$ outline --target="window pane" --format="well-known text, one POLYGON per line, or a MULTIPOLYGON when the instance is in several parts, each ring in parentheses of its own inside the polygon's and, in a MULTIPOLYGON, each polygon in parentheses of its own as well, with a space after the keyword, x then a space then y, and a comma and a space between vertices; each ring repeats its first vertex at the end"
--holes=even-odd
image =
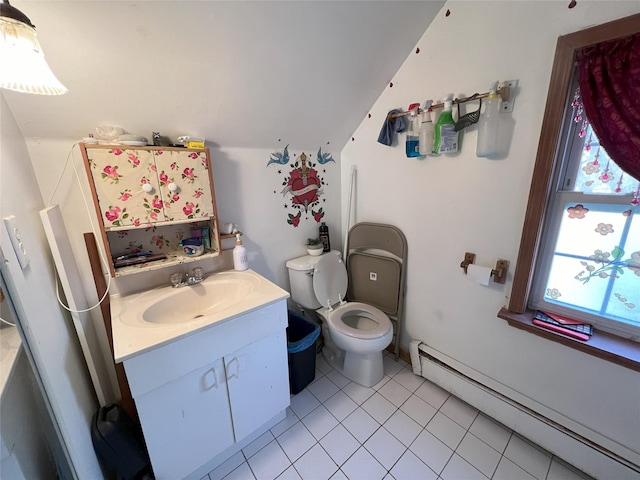
POLYGON ((640 324, 640 217, 627 205, 618 205, 587 203, 582 204, 565 203, 544 296, 545 301, 617 320, 640 324))

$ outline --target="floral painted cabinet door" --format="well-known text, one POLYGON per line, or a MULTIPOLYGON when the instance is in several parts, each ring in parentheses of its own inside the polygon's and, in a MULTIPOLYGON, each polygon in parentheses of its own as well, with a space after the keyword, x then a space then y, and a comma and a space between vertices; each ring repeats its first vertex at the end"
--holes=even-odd
POLYGON ((165 221, 160 187, 152 151, 144 150, 114 148, 110 149, 95 149, 87 148, 87 154, 98 199, 103 223, 106 229, 130 226, 137 227, 165 221))
POLYGON ((154 152, 166 220, 172 222, 213 217, 214 213, 207 154, 203 151, 158 150, 154 152))

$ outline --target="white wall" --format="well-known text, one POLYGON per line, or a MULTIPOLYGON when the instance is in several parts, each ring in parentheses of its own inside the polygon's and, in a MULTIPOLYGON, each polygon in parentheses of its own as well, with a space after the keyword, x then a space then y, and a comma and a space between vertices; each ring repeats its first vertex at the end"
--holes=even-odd
MULTIPOLYGON (((216 147, 211 149, 212 164, 218 211, 221 221, 235 223, 243 233, 243 243, 248 251, 250 268, 284 288, 288 288, 288 276, 284 265, 287 259, 307 254, 304 245, 308 237, 317 237, 319 224, 312 218, 310 209, 306 220, 304 215, 298 227, 287 224, 287 213, 297 213, 291 206, 290 197, 281 195, 284 174, 291 170, 291 166, 303 152, 316 164, 317 146, 311 145, 308 150, 289 149, 291 161, 286 165, 267 165, 271 154, 284 148, 286 138, 274 149, 247 149, 216 147)), ((82 233, 92 231, 92 221, 98 238, 97 222, 88 192, 88 186, 80 152, 74 139, 68 140, 33 138, 26 141, 45 202, 60 205, 75 256, 91 303, 97 299, 82 233), (88 201, 91 214, 87 212, 82 191, 88 201), (64 167, 69 156, 69 166, 64 167), (77 178, 73 166, 76 165, 77 178)), ((321 205, 336 248, 340 248, 340 152, 332 152, 336 161, 322 165, 320 174, 325 182, 321 205)), ((135 275, 134 288, 143 288, 159 282, 168 282, 168 275, 144 275, 135 275)), ((113 290, 128 291, 132 282, 130 278, 115 280, 113 290)), ((234 240, 224 240, 223 248, 233 248, 234 240)), ((216 269, 219 262, 211 261, 203 267, 216 269)))
POLYGON ((575 8, 567 9, 568 2, 452 2, 447 3, 415 48, 370 111, 371 117, 364 120, 342 152, 342 192, 346 199, 350 166, 358 165, 356 220, 392 223, 404 231, 409 246, 406 317, 401 339, 404 348, 415 338, 542 405, 552 415, 565 419, 577 430, 640 465, 640 374, 508 326, 495 315, 508 301, 540 131, 557 36, 638 12, 640 2, 579 2, 575 8), (460 97, 487 91, 494 80, 520 79, 513 115, 514 127, 510 152, 502 161, 475 158, 477 127, 465 131, 459 155, 406 159, 402 135, 398 146, 387 147, 375 142, 387 111, 427 99, 442 100, 448 92, 460 97), (476 264, 493 268, 498 257, 512 261, 506 285, 483 286, 468 281, 459 266, 466 251, 477 253, 476 264))
POLYGON ((1 246, 6 262, 2 266, 3 272, 13 285, 16 293, 12 298, 25 335, 26 347, 32 351, 36 374, 40 375, 58 425, 66 440, 66 444, 79 478, 100 478, 101 472, 91 443, 89 426, 91 417, 97 407, 95 394, 89 380, 86 365, 80 351, 76 335, 71 326, 69 317, 63 313, 56 300, 54 276, 50 254, 38 212, 44 206, 24 140, 2 95, 0 95, 0 167, 0 217, 15 216, 30 262, 24 270, 20 268, 4 225, 0 229, 1 246))

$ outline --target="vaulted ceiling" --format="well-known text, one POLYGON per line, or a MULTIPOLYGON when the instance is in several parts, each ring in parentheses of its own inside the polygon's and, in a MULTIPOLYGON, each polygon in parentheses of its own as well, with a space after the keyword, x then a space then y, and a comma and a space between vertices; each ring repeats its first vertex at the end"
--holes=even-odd
POLYGON ((178 135, 205 136, 211 146, 268 148, 280 146, 279 140, 295 147, 309 148, 330 143, 334 149, 341 149, 444 4, 438 1, 182 1, 13 0, 12 4, 28 15, 35 26, 49 64, 69 92, 56 98, 2 91, 25 137, 80 139, 101 125, 114 125, 149 138, 154 130, 175 140, 178 135))

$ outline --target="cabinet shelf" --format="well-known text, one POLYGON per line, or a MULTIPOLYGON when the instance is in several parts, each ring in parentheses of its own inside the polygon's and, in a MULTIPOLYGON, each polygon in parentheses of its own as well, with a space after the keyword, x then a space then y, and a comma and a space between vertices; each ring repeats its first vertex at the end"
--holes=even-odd
POLYGON ((177 265, 194 262, 196 261, 219 256, 219 252, 206 252, 199 256, 186 256, 178 252, 167 253, 167 258, 165 259, 152 261, 145 263, 120 267, 115 267, 115 276, 117 277, 148 271, 161 269, 177 265))

